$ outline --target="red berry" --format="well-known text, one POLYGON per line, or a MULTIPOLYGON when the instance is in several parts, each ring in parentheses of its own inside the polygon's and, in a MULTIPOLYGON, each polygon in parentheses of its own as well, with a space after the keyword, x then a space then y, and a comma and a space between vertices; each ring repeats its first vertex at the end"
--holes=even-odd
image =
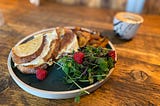
POLYGON ((109 51, 108 54, 108 56, 112 57, 113 60, 115 60, 115 51, 109 51))
POLYGON ((44 80, 45 79, 47 75, 47 71, 43 69, 37 69, 36 74, 36 78, 39 80, 44 80))
POLYGON ((83 63, 84 53, 82 52, 77 52, 75 53, 74 53, 73 57, 75 61, 79 64, 82 64, 83 63))

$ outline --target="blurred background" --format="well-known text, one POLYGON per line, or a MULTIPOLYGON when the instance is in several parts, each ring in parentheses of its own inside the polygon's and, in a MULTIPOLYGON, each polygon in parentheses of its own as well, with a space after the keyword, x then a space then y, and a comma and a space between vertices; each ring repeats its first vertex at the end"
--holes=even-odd
POLYGON ((145 20, 143 24, 149 26, 157 26, 160 24, 158 23, 148 23, 151 21, 156 20, 160 20, 159 17, 154 17, 154 15, 159 15, 160 17, 160 0, 0 0, 0 26, 4 24, 5 23, 10 26, 14 25, 18 26, 16 25, 27 27, 31 27, 33 28, 29 30, 30 32, 26 31, 24 27, 25 32, 29 33, 32 32, 45 28, 50 28, 50 27, 71 25, 72 26, 78 26, 90 28, 100 29, 100 30, 108 28, 112 29, 112 24, 113 18, 117 12, 124 11, 126 11, 141 14, 142 16, 145 15, 145 20))
POLYGON ((43 2, 49 1, 61 3, 67 5, 80 5, 89 7, 94 8, 103 8, 112 9, 120 11, 127 11, 136 13, 151 14, 159 14, 160 16, 160 8, 159 3, 160 5, 160 0, 29 0, 34 4, 35 1, 35 5, 43 5, 43 2))

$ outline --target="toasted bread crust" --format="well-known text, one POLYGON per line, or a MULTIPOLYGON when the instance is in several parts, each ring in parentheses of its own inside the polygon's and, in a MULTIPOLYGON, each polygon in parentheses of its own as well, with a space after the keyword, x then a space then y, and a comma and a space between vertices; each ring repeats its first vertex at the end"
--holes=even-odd
MULTIPOLYGON (((17 65, 17 67, 19 70, 20 71, 25 74, 35 74, 36 73, 36 69, 39 68, 46 69, 48 67, 47 63, 44 63, 37 66, 35 65, 24 66, 22 65, 17 65)), ((58 52, 59 46, 58 40, 59 41, 57 38, 56 40, 54 40, 51 42, 50 49, 47 55, 43 58, 45 62, 47 62, 51 59, 55 59, 55 55, 56 57, 58 52)))
POLYGON ((56 39, 52 41, 50 46, 50 50, 47 55, 43 58, 45 62, 49 61, 51 59, 55 59, 55 55, 56 57, 59 49, 59 42, 58 44, 59 40, 60 39, 56 39))
POLYGON ((65 33, 62 38, 61 36, 60 39, 60 45, 59 52, 63 49, 69 44, 71 43, 75 35, 74 34, 71 30, 67 30, 66 28, 65 33))
POLYGON ((41 65, 36 67, 34 66, 26 66, 18 65, 17 67, 22 73, 27 74, 36 74, 36 71, 38 68, 45 69, 49 66, 45 63, 41 65))
POLYGON ((18 64, 29 62, 31 61, 40 55, 42 51, 45 44, 45 36, 43 36, 43 40, 41 45, 38 50, 34 53, 25 57, 21 57, 17 56, 14 50, 14 48, 12 48, 12 58, 15 63, 18 64))

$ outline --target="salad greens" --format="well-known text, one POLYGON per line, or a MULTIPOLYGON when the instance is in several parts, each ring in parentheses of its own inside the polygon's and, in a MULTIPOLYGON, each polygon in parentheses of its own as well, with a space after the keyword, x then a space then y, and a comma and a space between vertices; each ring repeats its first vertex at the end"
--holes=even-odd
MULTIPOLYGON (((57 63, 64 72, 66 75, 66 77, 64 79, 67 84, 74 84, 84 92, 81 93, 85 93, 89 94, 89 92, 83 90, 78 84, 79 82, 84 83, 88 83, 92 84, 97 81, 99 81, 106 78, 107 74, 109 73, 110 69, 114 67, 114 62, 115 62, 112 57, 108 55, 108 53, 113 50, 111 50, 107 48, 104 48, 100 47, 96 48, 92 46, 86 46, 82 48, 81 47, 79 51, 83 53, 84 53, 83 63, 81 64, 77 64, 79 63, 75 62, 74 57, 73 59, 74 52, 70 54, 59 59, 57 63)), ((78 100, 79 100, 79 97, 74 98, 78 100)))

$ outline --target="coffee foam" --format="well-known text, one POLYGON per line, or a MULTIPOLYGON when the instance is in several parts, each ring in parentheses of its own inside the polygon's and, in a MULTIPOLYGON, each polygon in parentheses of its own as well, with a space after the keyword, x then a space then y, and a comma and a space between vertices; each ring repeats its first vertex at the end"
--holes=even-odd
POLYGON ((139 15, 127 12, 121 12, 117 14, 116 14, 115 18, 116 18, 121 21, 134 24, 138 23, 142 23, 143 22, 143 18, 140 16, 139 15))

